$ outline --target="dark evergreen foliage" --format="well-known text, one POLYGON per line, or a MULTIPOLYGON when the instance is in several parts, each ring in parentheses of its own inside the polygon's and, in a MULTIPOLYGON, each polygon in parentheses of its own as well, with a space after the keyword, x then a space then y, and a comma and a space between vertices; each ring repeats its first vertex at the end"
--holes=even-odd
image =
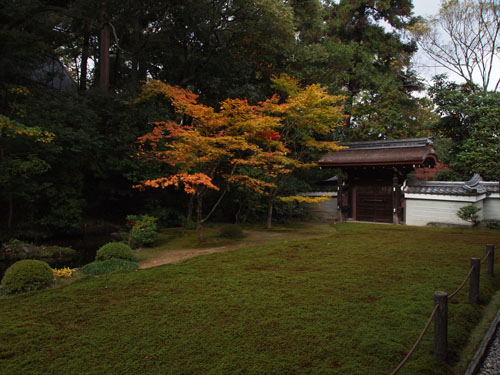
MULTIPOLYGON (((129 212, 144 212, 157 216, 161 225, 183 225, 191 222, 189 200, 178 190, 140 192, 131 188, 134 184, 159 174, 158 168, 169 168, 134 159, 137 138, 151 130, 155 121, 173 119, 189 124, 190 119, 175 118, 170 108, 160 101, 134 102, 139 87, 149 77, 193 90, 205 104, 215 104, 228 97, 241 97, 255 103, 274 94, 271 77, 286 72, 301 79, 304 84, 317 83, 328 86, 331 92, 347 95, 348 125, 336 134, 327 135, 325 140, 396 138, 424 135, 432 119, 430 103, 410 95, 422 86, 408 64, 416 46, 403 32, 415 22, 411 0, 384 1, 366 0, 361 1, 207 0, 182 1, 140 0, 29 0, 23 1, 5 0, 0 9, 0 197, 0 241, 19 236, 36 241, 60 235, 83 235, 91 230, 89 223, 105 220, 121 224, 129 212), (67 66, 75 83, 54 89, 54 76, 62 75, 69 79, 62 66, 67 66), (35 130, 52 134, 51 142, 41 142, 29 132, 35 130), (48 72, 44 67, 49 59, 60 68, 48 72), (17 134, 15 129, 30 130, 17 134), (391 26, 382 28, 381 21, 391 26)), ((224 220, 257 221, 265 215, 266 200, 244 188, 232 190, 220 211, 224 220)), ((310 177, 298 174, 290 179, 288 193, 307 190, 310 177)), ((302 215, 296 207, 276 201, 278 216, 302 215)))

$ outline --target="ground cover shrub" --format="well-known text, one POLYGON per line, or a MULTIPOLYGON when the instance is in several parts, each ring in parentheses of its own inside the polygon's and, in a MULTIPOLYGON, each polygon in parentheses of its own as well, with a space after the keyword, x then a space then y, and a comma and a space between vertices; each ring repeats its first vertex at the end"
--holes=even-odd
POLYGON ((111 242, 104 245, 97 251, 95 260, 102 261, 112 259, 121 259, 131 261, 136 261, 136 256, 133 250, 127 245, 123 243, 119 242, 111 242))
POLYGON ((113 258, 101 261, 95 261, 86 265, 82 269, 82 273, 89 275, 101 275, 110 273, 115 271, 122 270, 133 270, 138 267, 138 263, 133 261, 126 260, 113 258))
POLYGON ((157 220, 155 217, 147 215, 128 215, 127 218, 127 224, 131 227, 129 235, 129 241, 133 247, 152 246, 157 241, 158 237, 158 231, 157 220))
POLYGON ((22 260, 15 263, 7 269, 1 283, 4 291, 8 294, 13 294, 31 291, 45 288, 53 284, 54 278, 52 271, 49 265, 45 262, 37 260, 22 260))
POLYGON ((235 239, 244 237, 244 234, 242 229, 240 225, 234 224, 224 224, 220 229, 220 236, 226 238, 233 238, 235 239))

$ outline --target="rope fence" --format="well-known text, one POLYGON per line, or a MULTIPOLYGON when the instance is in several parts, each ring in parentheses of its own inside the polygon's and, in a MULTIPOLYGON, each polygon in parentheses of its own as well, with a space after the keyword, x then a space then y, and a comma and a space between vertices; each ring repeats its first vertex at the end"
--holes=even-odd
POLYGON ((490 254, 492 253, 493 249, 489 248, 488 246, 492 246, 491 245, 487 245, 487 251, 486 255, 485 256, 481 261, 481 264, 484 264, 487 260, 490 254))
POLYGON ((440 305, 439 304, 435 306, 433 311, 420 335, 413 346, 409 352, 401 362, 394 370, 391 374, 391 375, 395 375, 406 363, 417 348, 431 324, 438 310, 440 305))
POLYGON ((473 271, 474 271, 474 267, 471 267, 468 273, 466 278, 461 284, 454 292, 450 294, 448 298, 450 299, 454 297, 465 285, 468 280, 469 280, 471 276, 473 271))
POLYGON ((408 353, 395 369, 389 375, 396 375, 399 371, 405 365, 417 348, 430 326, 433 320, 435 324, 434 329, 434 355, 443 361, 447 358, 448 344, 447 334, 448 328, 448 300, 457 295, 469 280, 469 302, 475 304, 479 303, 479 291, 480 265, 486 263, 487 274, 490 278, 494 276, 494 245, 486 245, 486 254, 482 260, 478 258, 471 258, 469 271, 465 279, 455 291, 449 295, 445 292, 437 291, 434 295, 434 308, 424 328, 408 353))

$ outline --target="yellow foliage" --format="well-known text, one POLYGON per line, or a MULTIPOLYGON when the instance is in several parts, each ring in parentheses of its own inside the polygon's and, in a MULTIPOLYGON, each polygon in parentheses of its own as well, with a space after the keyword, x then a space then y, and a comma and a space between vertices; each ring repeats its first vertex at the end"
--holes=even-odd
POLYGON ((332 198, 329 196, 323 196, 317 197, 301 196, 298 195, 294 196, 280 197, 279 199, 284 202, 293 202, 304 203, 315 204, 327 201, 332 198))
POLYGON ((278 76, 274 76, 270 79, 273 83, 272 87, 278 91, 282 92, 291 97, 296 96, 300 91, 300 83, 298 79, 290 76, 287 74, 283 73, 278 76))
POLYGON ((59 269, 52 269, 53 274, 55 278, 70 278, 76 270, 77 269, 71 269, 67 267, 59 269))

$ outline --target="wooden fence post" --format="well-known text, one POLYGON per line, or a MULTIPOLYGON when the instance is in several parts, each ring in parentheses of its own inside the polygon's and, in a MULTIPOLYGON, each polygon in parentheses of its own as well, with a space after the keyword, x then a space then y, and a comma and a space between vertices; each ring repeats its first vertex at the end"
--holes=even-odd
POLYGON ((473 304, 479 304, 479 293, 480 271, 480 266, 481 260, 478 258, 471 258, 470 264, 473 268, 470 279, 469 286, 469 302, 473 304))
POLYGON ((434 355, 438 358, 442 360, 446 360, 447 354, 447 350, 448 342, 447 338, 448 326, 448 295, 446 292, 438 291, 434 293, 434 306, 439 305, 436 315, 434 319, 434 355))
POLYGON ((486 253, 488 254, 486 258, 486 265, 487 275, 490 277, 494 277, 494 272, 495 246, 491 244, 487 244, 489 245, 486 245, 486 253))

